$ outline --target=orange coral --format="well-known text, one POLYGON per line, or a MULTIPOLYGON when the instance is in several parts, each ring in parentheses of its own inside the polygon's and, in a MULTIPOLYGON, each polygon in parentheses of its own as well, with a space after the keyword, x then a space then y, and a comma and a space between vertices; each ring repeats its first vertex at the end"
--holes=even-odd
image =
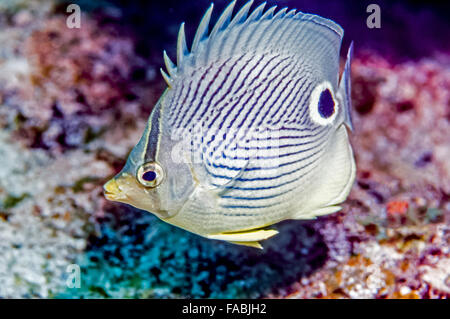
POLYGON ((409 207, 409 205, 407 201, 392 201, 388 203, 387 204, 387 210, 388 214, 392 216, 395 215, 405 215, 409 207))

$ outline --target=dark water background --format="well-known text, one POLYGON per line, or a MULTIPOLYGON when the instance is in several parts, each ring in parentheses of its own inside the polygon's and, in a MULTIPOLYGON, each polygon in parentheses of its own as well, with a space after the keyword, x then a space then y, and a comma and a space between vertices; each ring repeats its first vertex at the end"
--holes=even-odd
MULTIPOLYGON (((268 0, 266 9, 276 4, 279 9, 284 7, 293 8, 303 12, 317 14, 335 21, 341 25, 345 31, 343 46, 347 47, 351 40, 355 41, 356 49, 370 48, 392 57, 402 59, 417 58, 428 55, 437 50, 449 51, 450 47, 449 35, 450 25, 450 2, 446 1, 393 0, 365 1, 335 0, 284 0, 278 1, 268 0), (378 4, 381 9, 381 29, 369 29, 366 25, 366 20, 369 15, 366 11, 367 6, 372 3, 378 4)), ((100 13, 103 17, 102 22, 107 23, 115 23, 131 32, 137 37, 138 49, 139 53, 145 57, 155 52, 160 53, 165 48, 171 56, 175 56, 176 35, 180 24, 186 22, 187 43, 191 42, 201 17, 211 2, 210 0, 186 1, 173 0, 159 1, 145 1, 107 0, 95 1, 79 0, 70 2, 79 4, 82 10, 100 13), (118 8, 120 12, 118 16, 112 8, 118 8)), ((211 21, 215 22, 220 14, 230 1, 216 0, 211 21)), ((238 0, 235 7, 234 12, 248 1, 238 0)), ((255 1, 251 8, 255 8, 264 1, 255 1)))

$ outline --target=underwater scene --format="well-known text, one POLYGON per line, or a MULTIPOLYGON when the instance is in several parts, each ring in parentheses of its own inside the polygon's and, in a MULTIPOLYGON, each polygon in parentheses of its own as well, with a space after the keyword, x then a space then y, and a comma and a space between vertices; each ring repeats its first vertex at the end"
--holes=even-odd
POLYGON ((78 299, 83 298, 209 298, 446 299, 450 297, 450 7, 447 2, 408 0, 341 1, 333 0, 253 0, 144 1, 98 0, 0 0, 0 298, 78 299), (178 140, 187 141, 188 152, 176 153, 178 140))

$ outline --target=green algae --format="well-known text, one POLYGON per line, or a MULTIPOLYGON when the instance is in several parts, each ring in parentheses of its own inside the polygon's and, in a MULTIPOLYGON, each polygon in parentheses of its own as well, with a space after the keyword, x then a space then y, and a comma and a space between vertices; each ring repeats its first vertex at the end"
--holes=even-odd
POLYGON ((18 196, 11 195, 9 195, 3 200, 2 207, 5 209, 10 209, 16 206, 25 199, 31 196, 27 193, 24 193, 18 196))

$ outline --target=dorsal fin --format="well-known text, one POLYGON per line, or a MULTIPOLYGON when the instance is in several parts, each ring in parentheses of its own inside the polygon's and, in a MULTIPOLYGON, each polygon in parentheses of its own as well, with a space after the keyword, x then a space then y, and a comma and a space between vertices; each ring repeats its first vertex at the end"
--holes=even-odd
POLYGON ((294 9, 288 12, 286 7, 275 13, 276 6, 270 8, 264 13, 265 2, 251 12, 249 11, 254 0, 251 0, 240 9, 232 20, 232 14, 236 1, 230 3, 221 15, 208 36, 209 24, 213 8, 212 4, 206 11, 200 23, 194 38, 191 53, 187 47, 184 29, 184 23, 181 24, 177 42, 177 65, 175 67, 165 53, 164 58, 168 73, 163 75, 167 83, 173 83, 174 77, 181 76, 189 69, 202 67, 216 61, 249 52, 259 53, 282 51, 298 59, 299 63, 305 63, 319 72, 331 82, 333 86, 337 88, 339 53, 343 30, 339 25, 332 21, 313 14, 297 13, 294 9))

